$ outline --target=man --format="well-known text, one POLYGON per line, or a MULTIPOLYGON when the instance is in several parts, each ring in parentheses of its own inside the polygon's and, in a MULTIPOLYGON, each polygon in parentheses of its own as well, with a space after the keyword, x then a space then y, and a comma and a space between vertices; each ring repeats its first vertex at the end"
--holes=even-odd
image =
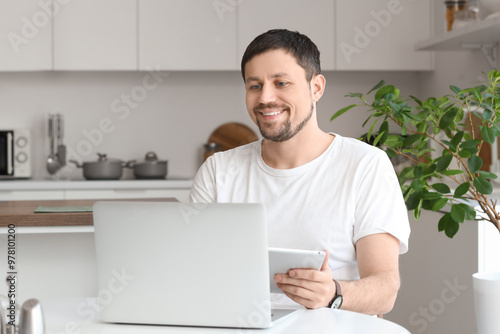
POLYGON ((407 212, 393 167, 384 152, 357 140, 322 131, 317 123, 316 104, 324 92, 326 81, 320 73, 319 50, 308 37, 288 30, 271 30, 257 37, 248 47, 242 59, 241 69, 246 89, 246 104, 250 117, 258 127, 264 139, 235 149, 216 154, 208 159, 196 175, 190 196, 191 202, 261 202, 267 208, 269 247, 326 250, 328 254, 320 271, 295 269, 286 274, 275 275, 277 284, 291 300, 308 308, 338 306, 339 294, 343 296, 342 309, 371 314, 384 314, 392 309, 400 284, 398 264, 399 254, 407 251, 409 228, 407 212))

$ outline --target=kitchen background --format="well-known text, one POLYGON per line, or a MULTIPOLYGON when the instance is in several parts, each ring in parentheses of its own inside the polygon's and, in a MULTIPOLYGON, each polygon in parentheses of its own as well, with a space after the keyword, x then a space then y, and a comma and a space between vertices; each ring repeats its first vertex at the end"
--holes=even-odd
MULTIPOLYGON (((246 113, 244 88, 240 72, 234 70, 222 71, 80 71, 0 72, 0 128, 30 128, 32 132, 34 179, 43 179, 49 177, 44 165, 48 154, 47 114, 60 111, 65 117, 65 143, 68 148, 68 157, 81 161, 95 161, 97 151, 125 160, 142 159, 147 151, 154 150, 161 159, 169 159, 169 178, 192 178, 202 162, 203 145, 216 127, 227 122, 242 122, 257 131, 246 113), (145 91, 145 79, 151 89, 145 91)), ((477 271, 477 226, 471 222, 463 224, 457 236, 452 241, 437 232, 438 214, 425 213, 418 222, 412 221, 412 234, 409 253, 401 257, 402 288, 395 308, 386 318, 401 324, 414 333, 475 333, 471 274, 477 271), (454 301, 448 304, 439 303, 442 293, 451 285, 460 286, 454 290, 454 301), (445 309, 435 307, 443 304, 445 309)), ((431 71, 358 70, 324 71, 327 82, 325 94, 318 104, 318 117, 321 129, 356 138, 368 130, 360 127, 366 117, 363 110, 356 110, 330 123, 330 116, 337 110, 353 102, 343 96, 349 92, 366 92, 381 79, 397 86, 405 96, 412 95, 422 98, 449 93, 449 84, 465 87, 481 79, 481 73, 489 71, 491 67, 480 51, 439 51, 430 54, 431 71)), ((416 17, 413 22, 424 22, 426 26, 419 26, 410 29, 427 29, 439 36, 444 30, 444 1, 431 1, 430 17, 416 17)), ((66 167, 65 178, 81 178, 81 169, 66 167)), ((382 31, 372 42, 383 39, 386 32, 382 31)), ((353 18, 362 11, 358 10, 349 13, 353 18)), ((227 19, 238 11, 227 11, 227 19)), ((369 52, 368 48, 361 51, 360 56, 369 52)), ((26 236, 25 244, 34 236, 26 236)))

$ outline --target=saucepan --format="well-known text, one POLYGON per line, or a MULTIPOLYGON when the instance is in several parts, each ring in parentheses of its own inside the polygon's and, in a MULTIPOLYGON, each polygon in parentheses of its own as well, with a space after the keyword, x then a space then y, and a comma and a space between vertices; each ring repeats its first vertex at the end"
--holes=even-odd
POLYGON ((75 164, 79 168, 83 168, 83 174, 86 179, 91 180, 117 180, 121 178, 124 167, 133 162, 125 162, 119 159, 107 158, 106 154, 97 153, 98 155, 98 160, 96 161, 83 162, 83 165, 74 160, 70 160, 70 162, 75 164))
POLYGON ((159 160, 155 152, 147 152, 145 156, 145 160, 138 163, 134 161, 127 163, 127 167, 132 168, 135 177, 139 179, 164 179, 167 174, 167 167, 168 161, 164 160, 159 160))

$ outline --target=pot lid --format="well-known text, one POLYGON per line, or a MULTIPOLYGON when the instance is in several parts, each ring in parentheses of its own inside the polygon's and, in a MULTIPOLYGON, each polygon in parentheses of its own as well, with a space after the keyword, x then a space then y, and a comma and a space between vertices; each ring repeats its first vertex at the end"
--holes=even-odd
POLYGON ((97 152, 98 158, 97 162, 103 162, 118 163, 122 163, 123 161, 119 159, 112 158, 108 158, 107 155, 108 154, 98 153, 97 152))
POLYGON ((166 163, 166 160, 158 160, 158 158, 155 152, 150 151, 148 152, 147 152, 145 156, 145 160, 143 163, 151 164, 166 163))

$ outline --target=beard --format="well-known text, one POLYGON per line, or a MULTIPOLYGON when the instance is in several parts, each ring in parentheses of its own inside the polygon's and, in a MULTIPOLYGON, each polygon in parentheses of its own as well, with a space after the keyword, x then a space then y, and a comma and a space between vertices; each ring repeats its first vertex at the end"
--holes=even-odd
MULTIPOLYGON (((269 130, 274 124, 266 124, 262 125, 257 118, 256 123, 263 138, 271 141, 278 142, 283 142, 288 140, 292 138, 304 128, 313 115, 314 106, 311 102, 311 108, 309 113, 296 127, 292 128, 291 122, 289 118, 285 121, 277 131, 278 132, 269 130)), ((264 106, 263 103, 253 110, 256 115, 261 109, 267 108, 285 110, 287 113, 290 109, 286 106, 278 106, 272 103, 264 106)))

